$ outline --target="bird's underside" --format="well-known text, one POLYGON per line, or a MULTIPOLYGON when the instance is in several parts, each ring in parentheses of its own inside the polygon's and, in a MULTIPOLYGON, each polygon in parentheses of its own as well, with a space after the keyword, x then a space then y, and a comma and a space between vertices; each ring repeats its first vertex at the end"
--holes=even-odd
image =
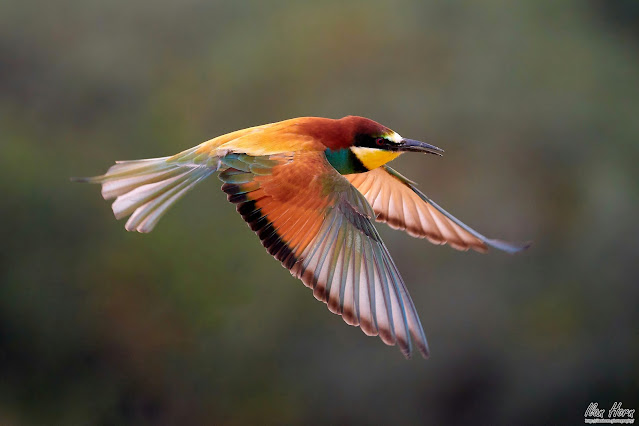
MULTIPOLYGON (((378 335, 386 344, 399 346, 406 357, 411 357, 415 346, 424 357, 428 357, 428 345, 414 305, 403 280, 373 224, 376 220, 437 244, 448 244, 455 249, 485 252, 489 246, 513 253, 526 246, 486 238, 453 217, 418 190, 415 184, 385 165, 363 173, 341 175, 329 163, 320 149, 293 150, 275 149, 266 143, 254 144, 259 148, 250 148, 250 137, 262 138, 268 126, 259 126, 217 138, 174 156, 145 160, 121 162, 111 167, 105 175, 82 180, 101 184, 104 199, 115 199, 112 206, 116 218, 130 217, 125 226, 128 231, 150 232, 167 209, 201 180, 216 172, 223 182, 222 189, 271 255, 312 290, 315 297, 326 303, 331 311, 342 316, 348 324, 358 326, 368 335, 378 335)), ((314 147, 311 140, 305 146, 314 147)))

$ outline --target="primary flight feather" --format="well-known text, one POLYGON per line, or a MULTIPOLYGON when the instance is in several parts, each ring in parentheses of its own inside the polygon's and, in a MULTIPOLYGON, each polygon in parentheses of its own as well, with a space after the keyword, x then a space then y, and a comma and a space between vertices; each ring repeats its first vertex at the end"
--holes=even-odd
POLYGON ((452 216, 417 189, 414 183, 385 164, 405 152, 420 152, 441 155, 443 151, 435 146, 402 137, 383 125, 362 117, 349 116, 338 120, 314 117, 298 118, 236 131, 210 140, 173 156, 141 160, 118 162, 103 175, 75 180, 101 184, 104 199, 114 199, 112 208, 117 220, 130 215, 125 227, 128 231, 150 232, 168 209, 199 182, 215 172, 223 182, 222 189, 271 255, 312 290, 314 295, 349 324, 359 326, 368 335, 378 335, 388 345, 398 345, 406 357, 411 357, 415 346, 424 357, 428 357, 428 344, 418 316, 405 284, 372 222, 376 220, 437 244, 448 244, 455 249, 485 252, 489 246, 512 253, 522 250, 528 246, 486 238, 452 216))

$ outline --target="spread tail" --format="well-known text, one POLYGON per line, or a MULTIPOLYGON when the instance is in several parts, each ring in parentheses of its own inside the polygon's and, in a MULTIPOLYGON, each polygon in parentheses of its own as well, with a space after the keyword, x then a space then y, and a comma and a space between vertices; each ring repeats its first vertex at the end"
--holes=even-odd
POLYGON ((72 178, 76 182, 98 183, 102 185, 102 195, 104 199, 115 199, 112 205, 112 209, 116 218, 120 219, 131 215, 125 226, 126 230, 147 233, 151 231, 166 211, 199 182, 207 177, 218 169, 217 161, 198 162, 192 152, 187 151, 177 156, 128 161, 121 161, 110 167, 104 175, 86 178, 72 178))

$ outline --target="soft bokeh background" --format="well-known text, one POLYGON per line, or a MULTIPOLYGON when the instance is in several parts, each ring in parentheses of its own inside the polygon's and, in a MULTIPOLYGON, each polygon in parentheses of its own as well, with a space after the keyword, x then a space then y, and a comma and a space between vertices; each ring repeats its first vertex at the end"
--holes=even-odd
POLYGON ((627 408, 639 408, 639 29, 639 4, 635 1, 393 1, 262 2, 82 0, 0 2, 0 382, 1 425, 336 424, 579 424, 590 401, 608 409, 617 400, 627 408), (94 186, 69 183, 69 176, 100 174, 115 160, 169 155, 227 131, 297 116, 313 115, 337 118, 349 114, 368 116, 406 135, 444 147, 445 157, 407 155, 393 163, 435 200, 487 236, 536 242, 532 249, 522 255, 460 253, 378 226, 409 286, 432 348, 432 359, 405 361, 399 351, 342 323, 268 255, 219 190, 220 182, 213 177, 185 197, 150 235, 126 233, 94 186))

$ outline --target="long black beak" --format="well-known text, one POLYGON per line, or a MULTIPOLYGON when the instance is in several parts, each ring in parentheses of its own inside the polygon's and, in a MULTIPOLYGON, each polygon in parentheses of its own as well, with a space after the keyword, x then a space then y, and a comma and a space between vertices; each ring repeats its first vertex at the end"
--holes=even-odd
POLYGON ((408 139, 403 139, 399 147, 399 151, 414 152, 420 152, 432 154, 441 156, 445 151, 433 145, 422 142, 416 140, 408 139))

